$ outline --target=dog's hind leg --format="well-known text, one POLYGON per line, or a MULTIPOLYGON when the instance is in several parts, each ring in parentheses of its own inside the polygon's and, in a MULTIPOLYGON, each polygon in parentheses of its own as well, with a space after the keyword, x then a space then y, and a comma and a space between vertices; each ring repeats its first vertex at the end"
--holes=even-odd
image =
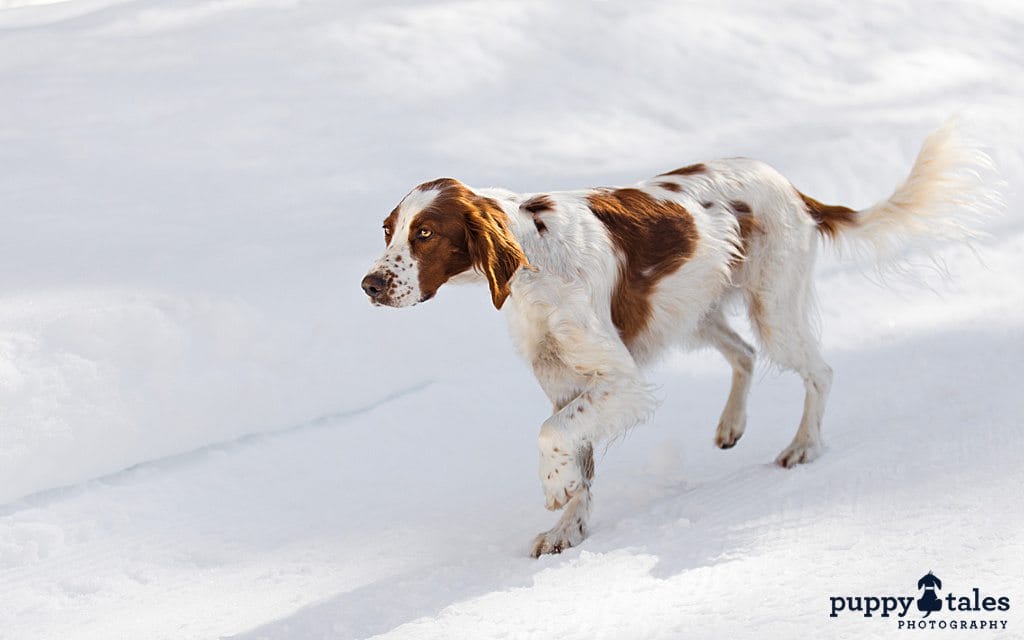
POLYGON ((755 359, 755 350, 729 327, 722 312, 718 309, 705 319, 698 334, 704 342, 718 350, 732 366, 733 372, 730 392, 716 429, 715 443, 719 448, 726 449, 732 448, 744 433, 747 418, 746 407, 755 359))
POLYGON ((776 463, 787 468, 814 460, 821 452, 823 444, 821 433, 821 424, 826 403, 832 380, 832 370, 821 357, 816 340, 804 334, 800 334, 800 343, 780 357, 775 357, 778 362, 793 369, 803 378, 805 387, 805 397, 802 418, 793 440, 787 448, 782 451, 776 459, 776 463))
POLYGON ((776 263, 778 268, 760 281, 758 287, 747 287, 748 305, 752 323, 769 358, 782 367, 793 370, 802 377, 805 387, 804 409, 798 429, 790 445, 779 454, 775 463, 787 468, 814 460, 822 451, 821 423, 832 380, 832 370, 822 357, 818 340, 813 324, 814 302, 812 276, 814 257, 814 243, 805 243, 802 256, 794 250, 785 262, 776 263))

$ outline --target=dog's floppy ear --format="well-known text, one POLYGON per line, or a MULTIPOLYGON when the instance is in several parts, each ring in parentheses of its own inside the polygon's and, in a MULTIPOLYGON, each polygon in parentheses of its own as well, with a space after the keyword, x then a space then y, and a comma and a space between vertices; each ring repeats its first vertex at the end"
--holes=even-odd
POLYGON ((486 277, 495 308, 500 310, 510 293, 509 282, 519 268, 527 263, 525 256, 507 228, 507 217, 496 202, 490 199, 474 195, 471 199, 472 206, 466 216, 466 233, 468 250, 473 266, 486 277))

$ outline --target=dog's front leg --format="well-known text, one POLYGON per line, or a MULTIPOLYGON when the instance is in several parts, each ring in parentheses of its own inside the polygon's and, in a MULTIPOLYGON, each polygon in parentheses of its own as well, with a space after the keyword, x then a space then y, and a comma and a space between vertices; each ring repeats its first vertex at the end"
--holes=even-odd
POLYGON ((616 435, 643 419, 652 405, 646 384, 638 379, 630 378, 611 380, 602 375, 594 375, 582 392, 547 420, 542 427, 538 441, 540 452, 540 476, 545 495, 546 507, 551 510, 564 509, 562 516, 553 529, 536 536, 531 553, 536 557, 545 553, 558 553, 567 548, 579 544, 586 536, 591 503, 590 487, 594 474, 593 446, 603 438, 616 435))
MULTIPOLYGON (((543 554, 559 553, 565 549, 579 544, 586 536, 591 503, 590 486, 594 471, 593 448, 589 443, 577 449, 576 455, 563 457, 559 446, 557 451, 542 451, 541 471, 542 480, 549 474, 554 477, 573 476, 567 486, 560 486, 557 490, 565 501, 554 506, 552 495, 546 495, 549 509, 565 508, 556 526, 551 529, 538 535, 534 540, 532 547, 532 557, 538 557, 543 554), (554 458, 550 457, 548 453, 554 453, 554 458)), ((545 489, 550 485, 546 482, 545 489)))
POLYGON ((573 496, 589 487, 589 482, 593 475, 592 443, 587 440, 582 433, 558 426, 555 420, 549 419, 542 427, 538 440, 540 455, 539 473, 544 490, 547 510, 557 510, 565 507, 573 496), (590 464, 590 477, 585 473, 584 468, 590 464))

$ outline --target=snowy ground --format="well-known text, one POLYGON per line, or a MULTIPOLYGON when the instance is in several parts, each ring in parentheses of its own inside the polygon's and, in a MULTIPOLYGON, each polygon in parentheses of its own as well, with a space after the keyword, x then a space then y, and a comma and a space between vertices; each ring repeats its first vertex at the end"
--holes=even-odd
POLYGON ((1010 595, 1009 632, 964 632, 974 638, 1024 636, 1024 514, 1020 507, 1024 354, 1024 202, 1024 10, 1019 3, 858 2, 612 3, 223 0, 0 0, 0 543, 0 638, 568 638, 899 637, 894 620, 828 615, 830 595, 915 595, 916 579, 931 569, 953 590, 1010 595), (824 345, 837 377, 826 418, 827 455, 813 464, 786 472, 769 464, 795 431, 803 391, 796 377, 765 370, 753 391, 748 432, 737 448, 720 452, 710 444, 729 380, 727 366, 711 353, 673 355, 650 374, 664 402, 654 419, 608 450, 599 462, 592 536, 580 548, 535 561, 525 557, 530 537, 551 525, 536 477, 535 435, 548 407, 481 288, 444 288, 435 302, 402 312, 370 308, 357 284, 382 244, 379 222, 411 185, 442 174, 523 191, 627 183, 678 165, 719 156, 746 155, 770 161, 804 191, 824 201, 863 207, 884 196, 905 175, 926 132, 955 112, 992 153, 1007 183, 1008 214, 989 223, 977 257, 961 246, 938 248, 954 277, 928 288, 874 285, 857 265, 826 257, 818 270, 824 345))

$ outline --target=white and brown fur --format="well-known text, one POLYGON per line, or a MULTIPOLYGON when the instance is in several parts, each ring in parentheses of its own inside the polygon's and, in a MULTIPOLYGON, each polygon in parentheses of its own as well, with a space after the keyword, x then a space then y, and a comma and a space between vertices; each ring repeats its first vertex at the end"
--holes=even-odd
POLYGON ((707 345, 719 350, 732 367, 732 386, 716 430, 715 443, 724 450, 737 444, 746 426, 746 403, 757 351, 727 324, 723 308, 731 298, 743 301, 762 352, 773 364, 797 372, 806 383, 803 414, 793 439, 775 459, 783 468, 814 460, 822 450, 821 424, 833 372, 823 358, 814 328, 812 268, 822 236, 871 250, 885 259, 911 235, 966 237, 971 233, 950 214, 978 212, 989 196, 971 169, 989 164, 986 155, 960 141, 951 123, 928 137, 908 178, 889 199, 863 210, 825 205, 803 194, 768 164, 740 158, 693 164, 627 187, 521 195, 498 189, 474 189, 448 178, 422 184, 408 194, 385 221, 387 248, 362 283, 374 304, 401 307, 431 299, 443 282, 480 277, 488 281, 494 307, 505 310, 514 342, 530 364, 553 409, 539 430, 540 474, 548 509, 565 509, 556 526, 534 539, 532 554, 556 553, 581 542, 586 535, 594 471, 593 448, 644 420, 656 405, 640 369, 672 345, 707 345))

